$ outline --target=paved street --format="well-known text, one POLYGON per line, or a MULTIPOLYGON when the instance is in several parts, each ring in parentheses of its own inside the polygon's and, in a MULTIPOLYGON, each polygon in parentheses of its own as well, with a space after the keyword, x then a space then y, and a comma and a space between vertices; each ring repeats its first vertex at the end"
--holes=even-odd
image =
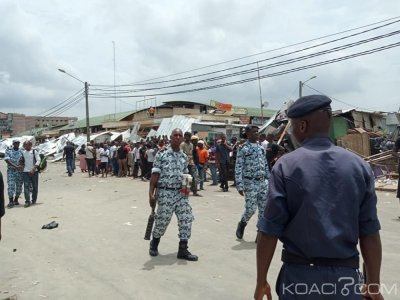
MULTIPOLYGON (((189 249, 200 257, 198 262, 188 262, 175 259, 178 246, 176 217, 174 218, 160 244, 160 256, 152 259, 148 254, 148 242, 143 239, 147 218, 150 211, 148 204, 148 183, 128 178, 89 178, 77 169, 73 177, 68 177, 63 163, 50 164, 46 172, 40 177, 38 204, 29 208, 17 207, 7 211, 3 221, 3 239, 0 243, 0 300, 15 294, 20 299, 32 300, 37 299, 174 299, 251 299, 255 283, 255 216, 246 228, 244 241, 237 241, 235 237, 236 226, 242 212, 244 200, 233 187, 228 193, 219 192, 219 188, 207 185, 202 198, 190 197, 195 217, 189 249), (52 221, 59 222, 59 227, 52 230, 42 230, 41 226, 52 221)), ((381 220, 384 255, 382 281, 388 287, 399 283, 400 244, 399 239, 400 224, 399 220, 400 208, 394 193, 379 192, 379 215, 381 220)), ((270 281, 273 285, 280 265, 279 248, 273 262, 270 281)), ((385 295, 385 299, 400 299, 400 288, 398 284, 397 295, 385 295)), ((5 161, 0 161, 0 167, 6 180, 5 161)))

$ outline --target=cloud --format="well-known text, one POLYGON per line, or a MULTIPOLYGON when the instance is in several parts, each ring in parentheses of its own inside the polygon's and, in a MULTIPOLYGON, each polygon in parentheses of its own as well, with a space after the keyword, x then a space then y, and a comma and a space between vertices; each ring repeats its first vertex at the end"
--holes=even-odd
MULTIPOLYGON (((400 11, 400 3, 394 0, 386 1, 384 6, 380 1, 302 1, 224 0, 185 1, 181 0, 161 1, 136 1, 122 0, 115 3, 105 0, 76 1, 54 1, 2 0, 0 6, 2 56, 0 60, 0 99, 3 111, 35 114, 57 104, 83 88, 83 84, 57 71, 59 67, 82 80, 91 83, 92 92, 95 84, 114 85, 113 42, 115 40, 116 84, 124 84, 186 71, 262 52, 378 21, 395 16, 393 12, 400 11)), ((270 108, 279 108, 283 102, 298 95, 298 81, 318 75, 309 85, 335 98, 358 107, 398 110, 397 88, 399 84, 399 60, 394 49, 347 61, 262 80, 262 97, 270 101, 270 108)), ((198 101, 214 99, 235 104, 258 107, 260 99, 257 81, 244 84, 193 93, 162 96, 157 97, 157 102, 179 99, 198 101)), ((335 38, 331 37, 313 42, 271 52, 168 78, 175 78, 208 72, 264 59, 335 38)), ((90 98, 90 115, 114 113, 114 100, 111 94, 107 99, 90 98)), ((396 41, 397 36, 309 61, 314 62, 376 47, 396 41)), ((136 107, 135 97, 118 101, 117 110, 129 110, 136 107)), ((84 103, 79 103, 63 115, 84 117, 84 103)), ((276 71, 303 65, 305 61, 261 72, 261 76, 276 71)), ((257 76, 257 72, 229 79, 223 82, 257 76)), ((397 29, 399 25, 393 25, 368 36, 397 29)), ((336 108, 350 108, 339 102, 334 102, 336 108)), ((305 86, 304 93, 314 92, 305 86)))

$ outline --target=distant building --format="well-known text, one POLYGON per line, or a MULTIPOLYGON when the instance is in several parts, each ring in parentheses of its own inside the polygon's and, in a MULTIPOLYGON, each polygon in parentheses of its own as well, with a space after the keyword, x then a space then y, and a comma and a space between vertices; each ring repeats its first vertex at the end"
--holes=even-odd
POLYGON ((6 113, 0 112, 0 137, 2 138, 16 136, 23 132, 28 131, 35 128, 50 127, 57 127, 64 126, 68 124, 77 120, 77 117, 53 117, 31 116, 27 116, 23 114, 15 113, 6 113))
MULTIPOLYGON (((228 125, 236 125, 252 123, 252 124, 261 125, 274 115, 275 111, 270 109, 263 109, 252 107, 235 106, 218 102, 213 100, 208 103, 203 103, 188 101, 168 101, 156 106, 151 106, 137 110, 99 116, 93 117, 89 119, 90 132, 94 133, 106 130, 111 131, 111 130, 118 131, 125 130, 131 128, 138 123, 140 128, 140 134, 144 136, 151 130, 157 130, 163 120, 178 115, 196 119, 200 122, 213 122, 224 127, 228 125)), ((70 132, 81 133, 86 133, 86 119, 82 119, 78 121, 60 128, 60 135, 70 132)))

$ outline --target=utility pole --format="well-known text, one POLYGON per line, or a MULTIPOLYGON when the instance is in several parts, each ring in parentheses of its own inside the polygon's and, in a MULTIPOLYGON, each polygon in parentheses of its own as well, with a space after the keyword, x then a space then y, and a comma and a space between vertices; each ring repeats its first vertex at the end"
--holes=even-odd
POLYGON ((87 142, 90 142, 90 132, 89 115, 89 104, 88 93, 89 95, 88 88, 88 83, 86 82, 84 82, 85 88, 85 96, 86 114, 86 128, 87 142))
POLYGON ((259 67, 259 63, 257 60, 257 64, 258 80, 259 88, 260 104, 261 116, 261 120, 262 124, 264 123, 263 110, 262 94, 261 89, 260 78, 259 67))
POLYGON ((302 96, 302 88, 303 84, 302 81, 299 81, 299 98, 303 97, 302 96))
POLYGON ((117 111, 116 105, 117 107, 116 100, 116 81, 115 68, 116 64, 115 57, 115 41, 112 41, 113 45, 113 56, 114 60, 113 58, 114 72, 114 102, 115 110, 114 117, 114 121, 116 121, 116 109, 117 111))
POLYGON ((89 95, 88 84, 86 81, 84 82, 80 79, 70 74, 63 69, 58 69, 58 71, 62 72, 80 82, 84 84, 85 101, 86 111, 86 128, 87 142, 90 142, 90 133, 89 114, 89 98, 88 100, 89 95))
POLYGON ((316 77, 315 75, 311 77, 305 81, 304 82, 300 81, 299 82, 299 98, 303 97, 302 96, 302 88, 306 82, 310 81, 311 80, 316 78, 317 76, 316 77))

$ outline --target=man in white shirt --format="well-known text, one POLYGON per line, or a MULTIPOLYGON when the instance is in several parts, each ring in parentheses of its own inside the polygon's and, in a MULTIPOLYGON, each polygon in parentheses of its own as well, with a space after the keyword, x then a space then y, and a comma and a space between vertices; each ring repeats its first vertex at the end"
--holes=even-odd
POLYGON ((145 155, 147 159, 147 167, 146 169, 147 171, 144 177, 149 180, 151 175, 151 171, 153 166, 154 158, 155 160, 155 155, 156 153, 154 149, 154 145, 151 143, 148 144, 148 149, 146 150, 145 155))
POLYGON ((29 140, 24 143, 24 149, 23 153, 24 161, 23 177, 24 187, 25 203, 24 207, 28 207, 32 204, 35 204, 37 200, 38 190, 38 182, 39 174, 38 170, 40 162, 40 157, 38 151, 32 149, 32 144, 29 140), (30 197, 30 187, 32 187, 32 203, 30 197))
POLYGON ((140 143, 136 142, 135 147, 133 150, 133 158, 134 162, 133 173, 133 178, 137 178, 138 176, 139 167, 140 161, 140 143))
POLYGON ((89 142, 91 143, 87 143, 87 149, 86 154, 88 169, 88 173, 89 177, 94 176, 96 165, 96 158, 95 160, 96 154, 96 150, 94 147, 94 141, 89 142))
POLYGON ((102 143, 101 143, 99 148, 101 165, 100 167, 101 171, 102 177, 104 177, 104 171, 105 173, 105 177, 107 177, 108 169, 109 155, 109 151, 106 146, 102 143))
POLYGON ((260 134, 259 137, 259 142, 264 149, 266 151, 268 147, 269 142, 270 141, 266 140, 266 134, 260 134))
POLYGON ((116 142, 114 141, 113 141, 111 142, 111 146, 109 150, 109 163, 111 164, 112 168, 112 176, 118 176, 119 169, 118 168, 117 148, 116 142))

